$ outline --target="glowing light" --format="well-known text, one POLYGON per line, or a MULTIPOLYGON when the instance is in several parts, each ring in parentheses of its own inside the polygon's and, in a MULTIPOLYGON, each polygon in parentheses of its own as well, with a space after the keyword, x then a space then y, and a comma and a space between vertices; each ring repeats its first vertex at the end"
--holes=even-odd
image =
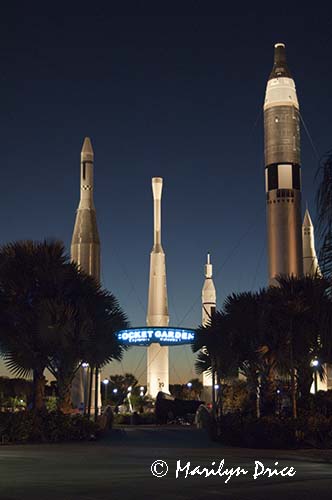
POLYGON ((105 385, 108 385, 109 383, 109 379, 105 379, 101 382, 105 385))
POLYGON ((168 327, 166 328, 135 328, 123 330, 116 332, 116 335, 119 341, 123 344, 132 344, 146 346, 150 345, 152 343, 158 343, 161 345, 166 345, 189 344, 193 342, 195 338, 195 330, 176 328, 168 327))

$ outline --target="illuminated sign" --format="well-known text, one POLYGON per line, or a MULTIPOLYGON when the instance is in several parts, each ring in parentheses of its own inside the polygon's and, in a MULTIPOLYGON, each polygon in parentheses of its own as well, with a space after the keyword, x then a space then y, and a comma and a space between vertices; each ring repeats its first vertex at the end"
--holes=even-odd
POLYGON ((189 344, 193 342, 195 338, 195 330, 167 327, 146 327, 144 328, 133 328, 119 331, 116 333, 117 337, 121 344, 147 346, 153 343, 159 343, 161 346, 166 345, 178 345, 189 344))

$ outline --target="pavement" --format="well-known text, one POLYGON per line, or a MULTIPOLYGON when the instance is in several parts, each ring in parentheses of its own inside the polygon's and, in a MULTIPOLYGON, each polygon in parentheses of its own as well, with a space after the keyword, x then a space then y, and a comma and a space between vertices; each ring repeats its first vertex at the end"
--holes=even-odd
POLYGON ((257 450, 225 447, 210 442, 205 432, 188 427, 172 427, 141 426, 116 428, 100 441, 69 444, 0 446, 0 500, 125 500, 130 499, 141 500, 199 500, 218 499, 251 500, 268 500, 279 499, 301 500, 317 498, 323 500, 332 498, 332 450, 257 450), (275 474, 271 477, 261 474, 254 480, 255 461, 262 463, 257 466, 257 473, 268 472, 267 468, 283 472, 284 476, 275 474), (154 465, 152 475, 151 466, 158 460, 164 461, 154 465))

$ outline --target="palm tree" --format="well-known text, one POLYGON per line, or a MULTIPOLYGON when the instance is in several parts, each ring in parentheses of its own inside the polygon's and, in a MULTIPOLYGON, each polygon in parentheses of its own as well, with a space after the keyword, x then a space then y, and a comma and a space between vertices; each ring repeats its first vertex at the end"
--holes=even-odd
POLYGON ((332 151, 329 151, 322 160, 317 173, 317 177, 320 178, 320 181, 316 196, 318 231, 322 244, 319 259, 321 270, 326 278, 332 278, 332 151))
POLYGON ((40 310, 42 306, 42 302, 53 294, 57 284, 57 277, 67 259, 63 244, 58 241, 45 241, 40 243, 31 241, 22 241, 5 245, 0 248, 0 305, 1 309, 0 332, 0 343, 2 355, 8 368, 16 375, 24 377, 33 374, 34 390, 33 406, 37 409, 44 407, 44 399, 45 381, 44 372, 47 364, 50 347, 50 331, 41 336, 38 325, 40 310))
POLYGON ((260 381, 262 374, 262 368, 261 357, 259 351, 262 339, 262 328, 261 319, 264 290, 258 292, 245 292, 229 295, 225 300, 223 307, 225 314, 227 315, 229 327, 232 330, 234 338, 234 348, 237 353, 238 359, 238 372, 246 378, 250 397, 253 404, 255 413, 257 417, 260 415, 260 381))
POLYGON ((327 292, 329 285, 328 281, 318 276, 313 278, 308 276, 304 278, 282 277, 277 278, 279 287, 271 287, 268 294, 270 300, 265 309, 265 327, 267 332, 263 355, 275 356, 277 370, 279 374, 289 373, 291 382, 292 406, 293 417, 297 418, 297 387, 303 398, 309 397, 312 381, 312 375, 311 360, 316 356, 322 359, 324 350, 323 339, 325 335, 324 328, 326 311, 330 310, 330 303, 327 292))
MULTIPOLYGON (((208 324, 200 327, 196 329, 196 337, 192 347, 194 352, 199 351, 197 357, 195 364, 196 372, 200 374, 206 371, 212 373, 213 386, 216 381, 220 387, 225 378, 232 376, 236 372, 238 359, 237 354, 233 347, 232 331, 227 326, 227 319, 225 314, 221 311, 216 311, 212 316, 208 324)), ((217 390, 217 401, 213 401, 214 412, 216 410, 219 415, 222 411, 221 390, 217 390)), ((214 398, 215 393, 213 389, 212 393, 214 398)))
POLYGON ((34 378, 34 406, 37 410, 43 407, 45 381, 44 372, 47 367, 57 380, 59 399, 59 409, 66 412, 71 409, 71 384, 74 376, 83 361, 88 361, 93 368, 99 368, 113 359, 120 360, 124 349, 118 342, 114 334, 116 330, 128 327, 128 323, 114 296, 100 287, 93 278, 78 269, 77 265, 69 261, 61 242, 50 242, 36 243, 28 241, 9 244, 0 249, 0 342, 2 354, 9 369, 19 376, 28 376, 32 371, 34 378))
MULTIPOLYGON (((105 365, 114 360, 120 361, 127 347, 119 343, 115 335, 115 331, 128 328, 129 324, 126 316, 120 308, 118 303, 114 295, 99 288, 98 292, 94 295, 93 300, 89 299, 85 306, 91 322, 91 326, 89 332, 83 359, 89 363, 91 374, 95 373, 95 418, 97 418, 98 412, 99 372, 105 365)), ((90 380, 88 413, 90 413, 90 409, 92 384, 92 376, 90 380)))

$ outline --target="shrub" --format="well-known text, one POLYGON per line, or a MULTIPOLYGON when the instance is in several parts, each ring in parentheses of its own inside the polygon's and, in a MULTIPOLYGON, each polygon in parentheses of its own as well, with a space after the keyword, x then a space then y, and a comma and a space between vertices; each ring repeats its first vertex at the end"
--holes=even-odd
POLYGON ((219 440, 224 444, 228 444, 234 446, 249 447, 253 448, 290 449, 302 447, 327 448, 332 448, 332 418, 319 415, 306 417, 302 416, 296 420, 288 417, 263 417, 259 419, 244 417, 239 414, 229 414, 222 417, 219 427, 219 440))
POLYGON ((52 443, 64 441, 72 441, 85 440, 89 439, 98 432, 98 428, 94 422, 90 421, 87 417, 79 415, 66 415, 60 412, 41 412, 26 411, 14 413, 0 413, 0 440, 12 443, 37 442, 50 442, 52 443))
POLYGON ((132 413, 122 414, 115 414, 114 417, 114 422, 115 424, 124 425, 146 425, 155 424, 156 422, 156 418, 154 414, 155 413, 148 412, 150 413, 143 413, 137 414, 136 413, 135 418, 132 413))
POLYGON ((300 399, 298 405, 300 415, 301 414, 309 416, 322 415, 326 417, 332 417, 332 389, 327 391, 320 391, 316 394, 311 394, 304 399, 300 399))

